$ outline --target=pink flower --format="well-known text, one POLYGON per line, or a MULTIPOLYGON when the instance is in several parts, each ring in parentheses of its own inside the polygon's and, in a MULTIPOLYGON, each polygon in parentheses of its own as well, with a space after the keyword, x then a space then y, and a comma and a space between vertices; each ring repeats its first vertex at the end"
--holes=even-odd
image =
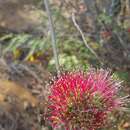
POLYGON ((108 118, 109 112, 110 114, 113 110, 121 108, 123 104, 123 100, 122 99, 118 97, 118 91, 121 85, 120 85, 119 81, 114 80, 110 74, 110 73, 104 70, 91 70, 87 73, 81 72, 76 72, 66 73, 62 75, 56 80, 54 82, 51 87, 51 92, 48 98, 48 110, 47 112, 48 118, 50 122, 53 127, 57 127, 61 125, 63 125, 66 129, 71 130, 69 129, 77 130, 81 129, 82 130, 86 129, 87 130, 94 130, 98 128, 101 128, 106 122, 108 118))

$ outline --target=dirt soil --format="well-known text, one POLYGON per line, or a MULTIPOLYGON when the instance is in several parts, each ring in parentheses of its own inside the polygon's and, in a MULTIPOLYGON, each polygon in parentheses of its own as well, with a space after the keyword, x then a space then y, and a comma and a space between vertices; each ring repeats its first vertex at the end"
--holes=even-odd
POLYGON ((43 117, 45 110, 45 100, 47 96, 47 91, 45 83, 49 77, 50 75, 42 66, 23 63, 17 63, 19 64, 13 63, 7 64, 5 60, 4 59, 0 59, 0 83, 1 81, 0 88, 0 130, 39 130, 48 129, 48 128, 45 123, 45 121, 43 117))
POLYGON ((37 0, 0 0, 0 28, 4 28, 15 31, 19 32, 26 31, 30 31, 35 30, 36 32, 36 28, 41 27, 42 19, 41 20, 42 16, 41 18, 42 13, 43 13, 41 9, 38 9, 38 4, 37 0))

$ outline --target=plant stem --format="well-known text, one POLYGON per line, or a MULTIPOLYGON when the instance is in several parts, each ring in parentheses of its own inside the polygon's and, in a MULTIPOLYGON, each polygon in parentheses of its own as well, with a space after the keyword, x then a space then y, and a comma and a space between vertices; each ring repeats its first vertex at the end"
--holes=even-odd
POLYGON ((92 48, 90 47, 85 38, 85 36, 80 27, 77 23, 75 18, 75 14, 73 12, 72 15, 72 20, 74 24, 74 25, 81 35, 83 41, 85 45, 94 56, 98 59, 101 64, 103 64, 101 60, 100 59, 100 58, 92 48))
POLYGON ((53 51, 55 61, 56 71, 57 69, 57 74, 61 73, 60 72, 59 62, 58 53, 56 45, 56 36, 55 32, 54 25, 52 17, 51 12, 49 1, 50 0, 44 0, 44 2, 47 13, 49 21, 49 25, 51 34, 51 38, 52 42, 51 41, 52 45, 53 51))

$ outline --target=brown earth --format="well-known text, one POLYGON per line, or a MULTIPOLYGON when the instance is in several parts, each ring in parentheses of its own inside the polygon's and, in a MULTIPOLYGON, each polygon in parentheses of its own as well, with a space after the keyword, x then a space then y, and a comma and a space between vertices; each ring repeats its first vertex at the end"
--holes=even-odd
POLYGON ((18 32, 30 30, 35 30, 37 26, 38 27, 41 26, 41 18, 42 10, 41 10, 37 8, 38 4, 37 5, 38 1, 36 0, 0 0, 0 28, 5 28, 11 30, 18 31, 18 32))

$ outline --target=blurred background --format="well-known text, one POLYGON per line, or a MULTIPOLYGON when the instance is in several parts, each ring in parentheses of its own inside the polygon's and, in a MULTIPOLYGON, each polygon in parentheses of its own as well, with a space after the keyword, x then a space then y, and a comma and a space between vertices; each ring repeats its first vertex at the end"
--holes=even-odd
MULTIPOLYGON (((0 79, 4 80, 0 86, 0 130, 35 130, 52 129, 44 119, 46 93, 46 82, 51 81, 50 77, 57 75, 55 64, 56 62, 59 64, 58 69, 62 71, 69 71, 79 69, 86 70, 91 67, 98 68, 110 69, 116 79, 123 80, 123 87, 120 95, 130 95, 130 0, 49 0, 49 6, 50 14, 47 13, 47 8, 44 0, 0 0, 0 79), (49 17, 52 16, 53 30, 50 29, 49 17), (15 85, 5 82, 10 79, 15 85), (55 57, 54 52, 56 49, 57 58, 55 57), (52 45, 56 44, 54 49, 52 45), (50 39, 52 35, 54 39, 50 39), (22 97, 25 93, 25 98, 22 97)), ((130 113, 124 112, 117 113, 115 112, 110 121, 105 127, 104 130, 130 130, 130 113)))

